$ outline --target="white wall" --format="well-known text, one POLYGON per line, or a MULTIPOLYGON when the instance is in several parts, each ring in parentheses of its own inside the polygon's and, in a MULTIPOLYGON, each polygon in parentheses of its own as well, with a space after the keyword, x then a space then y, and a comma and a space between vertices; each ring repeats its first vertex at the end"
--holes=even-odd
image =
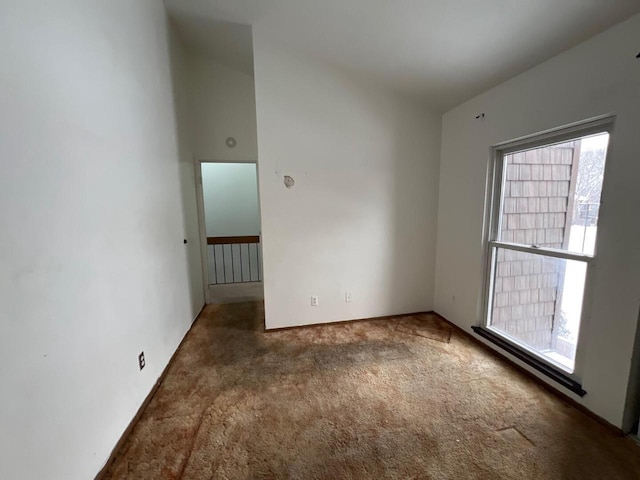
POLYGON ((254 57, 258 124, 259 172, 262 224, 266 327, 272 328, 387 315, 432 309, 440 118, 413 102, 349 76, 325 64, 291 52, 269 41, 267 34, 254 27, 254 57), (292 175, 296 183, 293 189, 284 188, 283 175, 292 175), (311 295, 319 295, 320 306, 310 307, 311 295), (353 302, 345 303, 345 291, 353 292, 353 302))
POLYGON ((256 114, 254 80, 252 76, 220 64, 196 52, 188 55, 189 87, 191 98, 193 155, 200 160, 237 161, 255 162, 257 159, 256 114), (236 148, 228 148, 225 143, 226 137, 236 137, 237 143, 236 148))
POLYGON ((205 302, 205 289, 202 266, 199 223, 196 188, 196 177, 194 157, 192 153, 192 137, 191 104, 189 92, 189 70, 185 50, 178 36, 175 28, 169 27, 169 47, 175 116, 175 123, 177 135, 179 164, 179 172, 183 219, 185 238, 188 242, 185 247, 187 254, 189 289, 191 301, 191 318, 195 318, 205 302))
POLYGON ((605 178, 599 227, 599 250, 591 301, 592 317, 582 324, 586 334, 583 347, 586 351, 582 384, 588 394, 582 399, 574 398, 613 424, 621 425, 633 343, 638 318, 640 283, 640 223, 634 208, 640 204, 640 144, 638 140, 638 117, 640 113, 640 60, 635 59, 640 43, 640 15, 635 17, 444 114, 443 125, 439 204, 435 310, 466 330, 481 322, 480 304, 483 272, 482 231, 485 185, 490 147, 501 142, 604 114, 615 113, 617 117, 605 178), (487 115, 483 121, 476 120, 475 116, 483 111, 487 115))
POLYGON ((202 180, 206 230, 207 236, 235 236, 258 235, 260 231, 260 219, 258 201, 256 164, 238 163, 202 163, 202 180))
POLYGON ((95 476, 160 374, 202 304, 202 284, 189 272, 191 244, 198 248, 192 222, 182 211, 192 208, 182 200, 180 173, 187 177, 194 173, 188 166, 188 147, 178 145, 170 69, 169 40, 163 4, 154 0, 61 0, 57 2, 0 0, 0 163, 0 325, 0 386, 0 479, 87 479, 95 476), (143 371, 138 371, 137 354, 144 349, 148 363, 143 371), (184 246, 183 237, 193 241, 184 246))

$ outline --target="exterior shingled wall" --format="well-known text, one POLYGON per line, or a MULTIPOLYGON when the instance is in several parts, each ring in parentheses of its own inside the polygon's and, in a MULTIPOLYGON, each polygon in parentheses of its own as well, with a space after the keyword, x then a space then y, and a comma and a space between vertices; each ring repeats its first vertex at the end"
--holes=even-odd
MULTIPOLYGON (((573 169, 578 167, 576 159, 579 154, 579 141, 506 155, 506 177, 503 191, 502 222, 500 236, 500 241, 554 248, 566 247, 569 232, 567 214, 571 207, 570 195, 573 169)), ((554 330, 557 326, 560 312, 556 306, 559 301, 559 287, 563 281, 565 262, 559 259, 508 250, 498 250, 493 301, 492 325, 541 351, 552 349, 554 345, 554 330)))

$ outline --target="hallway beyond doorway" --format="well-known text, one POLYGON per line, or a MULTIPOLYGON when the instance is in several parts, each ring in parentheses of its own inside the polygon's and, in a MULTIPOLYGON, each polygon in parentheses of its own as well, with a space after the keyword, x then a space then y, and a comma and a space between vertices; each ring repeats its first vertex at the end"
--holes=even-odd
POLYGON ((197 176, 196 182, 199 208, 199 220, 203 275, 207 303, 227 303, 247 301, 258 301, 263 300, 261 232, 256 163, 244 162, 236 163, 199 161, 196 168, 197 176))

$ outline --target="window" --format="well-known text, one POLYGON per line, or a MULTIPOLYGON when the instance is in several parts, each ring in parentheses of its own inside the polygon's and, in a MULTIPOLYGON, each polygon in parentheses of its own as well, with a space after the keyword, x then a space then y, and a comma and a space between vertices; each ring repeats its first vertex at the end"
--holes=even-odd
POLYGON ((488 338, 497 337, 502 344, 547 370, 558 372, 571 378, 575 371, 586 286, 590 268, 596 256, 596 243, 600 202, 611 123, 610 118, 496 148, 491 180, 489 233, 488 237, 484 335, 488 338))

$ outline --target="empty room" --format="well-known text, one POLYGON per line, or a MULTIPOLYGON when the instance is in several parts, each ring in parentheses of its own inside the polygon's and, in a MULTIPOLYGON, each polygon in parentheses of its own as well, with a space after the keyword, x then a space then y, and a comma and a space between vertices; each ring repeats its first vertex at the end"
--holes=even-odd
POLYGON ((359 479, 575 479, 640 480, 640 215, 640 65, 640 3, 636 0, 323 0, 0 0, 0 480, 359 479))

